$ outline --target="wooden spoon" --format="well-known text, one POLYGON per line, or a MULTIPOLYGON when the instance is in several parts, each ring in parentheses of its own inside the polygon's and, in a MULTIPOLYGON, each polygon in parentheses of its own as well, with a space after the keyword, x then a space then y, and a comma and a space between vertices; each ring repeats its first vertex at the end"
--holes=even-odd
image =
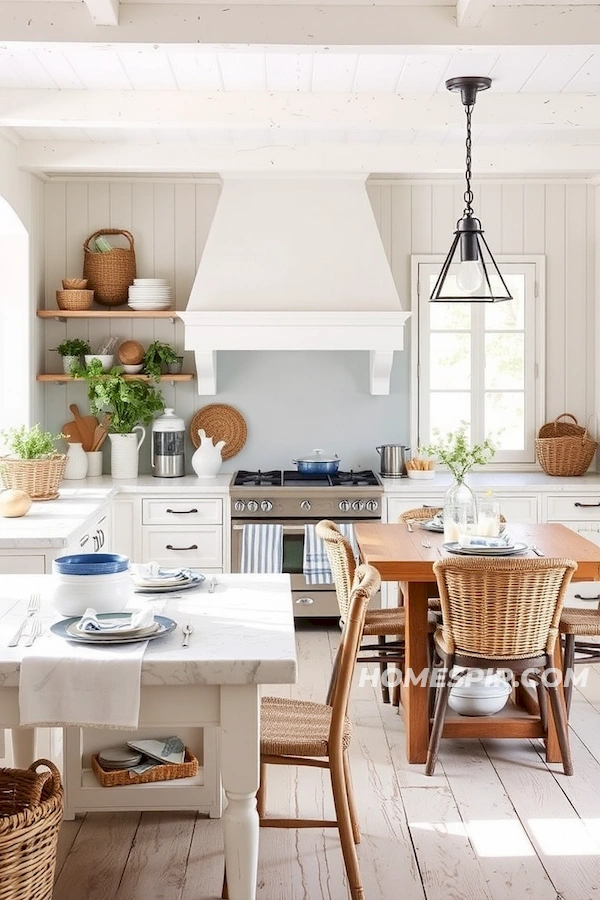
POLYGON ((100 449, 106 438, 107 433, 107 429, 105 423, 101 423, 96 426, 94 431, 94 435, 91 450, 96 451, 100 449))

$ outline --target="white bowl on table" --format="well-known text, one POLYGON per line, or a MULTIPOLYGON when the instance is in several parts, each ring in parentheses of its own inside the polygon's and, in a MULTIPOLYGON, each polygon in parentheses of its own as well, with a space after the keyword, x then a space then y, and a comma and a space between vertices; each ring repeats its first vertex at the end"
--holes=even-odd
POLYGON ((435 469, 423 470, 407 469, 407 476, 412 479, 419 480, 432 480, 435 476, 435 469))

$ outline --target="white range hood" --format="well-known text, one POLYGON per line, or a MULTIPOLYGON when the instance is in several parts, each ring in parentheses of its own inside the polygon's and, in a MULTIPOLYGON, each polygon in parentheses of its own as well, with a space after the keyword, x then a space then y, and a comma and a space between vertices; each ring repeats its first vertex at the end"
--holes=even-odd
POLYGON ((388 394, 394 351, 403 348, 403 325, 410 314, 403 312, 366 191, 364 177, 290 177, 254 176, 224 176, 221 196, 191 292, 187 310, 179 313, 185 324, 185 349, 195 350, 199 394, 216 394, 216 351, 221 350, 369 350, 372 394, 388 394))

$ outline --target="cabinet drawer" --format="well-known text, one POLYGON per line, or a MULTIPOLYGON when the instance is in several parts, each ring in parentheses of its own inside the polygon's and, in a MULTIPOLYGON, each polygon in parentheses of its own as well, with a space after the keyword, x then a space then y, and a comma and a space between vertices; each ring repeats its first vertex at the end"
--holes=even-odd
POLYGON ((169 529, 150 527, 144 528, 143 539, 143 561, 154 561, 164 565, 184 564, 192 568, 201 569, 211 568, 222 569, 223 560, 222 541, 222 528, 208 525, 189 528, 175 528, 169 529))
POLYGON ((162 525, 189 526, 197 524, 221 524, 223 515, 223 498, 195 499, 182 497, 178 498, 147 498, 142 501, 142 520, 144 525, 162 525))
POLYGON ((426 497, 401 499, 393 498, 388 498, 387 503, 387 522, 392 523, 397 522, 399 515, 413 509, 423 507, 432 507, 432 517, 434 512, 443 507, 443 494, 438 497, 426 497))
POLYGON ((591 494, 590 495, 548 496, 547 501, 547 522, 556 521, 563 522, 579 520, 600 520, 600 498, 591 494))
POLYGON ((46 570, 45 563, 45 559, 44 555, 34 556, 3 554, 0 555, 0 574, 4 575, 11 574, 44 574, 46 570))
POLYGON ((507 497, 500 494, 495 494, 494 499, 499 503, 500 511, 508 522, 523 523, 536 523, 539 521, 538 514, 538 498, 534 496, 507 497))

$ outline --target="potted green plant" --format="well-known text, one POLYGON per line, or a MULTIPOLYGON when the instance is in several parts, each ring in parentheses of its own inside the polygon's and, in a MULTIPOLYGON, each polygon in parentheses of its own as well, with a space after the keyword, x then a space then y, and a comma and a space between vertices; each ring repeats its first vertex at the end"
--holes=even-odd
POLYGON ((176 374, 181 371, 181 365, 183 357, 178 356, 177 352, 171 345, 159 341, 155 341, 149 345, 145 353, 143 363, 145 372, 158 380, 165 367, 171 374, 176 374))
POLYGON ((29 427, 24 425, 2 430, 0 436, 3 446, 10 452, 0 458, 0 477, 5 488, 23 490, 34 500, 55 499, 58 495, 58 486, 63 477, 66 463, 66 455, 56 451, 56 444, 64 435, 42 430, 39 424, 29 427))
POLYGON ((138 470, 138 450, 145 437, 145 426, 149 425, 155 413, 164 411, 165 406, 163 397, 159 389, 149 382, 138 378, 127 380, 123 375, 119 367, 114 367, 107 373, 102 372, 102 363, 98 360, 92 360, 84 370, 81 366, 76 372, 76 376, 85 378, 88 385, 88 397, 92 414, 98 416, 106 412, 109 418, 109 438, 111 442, 111 475, 117 478, 136 478, 138 470))
POLYGON ((63 362, 63 370, 65 374, 70 374, 73 367, 80 364, 82 355, 91 353, 90 345, 88 341, 77 338, 73 339, 67 339, 61 342, 58 347, 53 349, 61 355, 63 362))

